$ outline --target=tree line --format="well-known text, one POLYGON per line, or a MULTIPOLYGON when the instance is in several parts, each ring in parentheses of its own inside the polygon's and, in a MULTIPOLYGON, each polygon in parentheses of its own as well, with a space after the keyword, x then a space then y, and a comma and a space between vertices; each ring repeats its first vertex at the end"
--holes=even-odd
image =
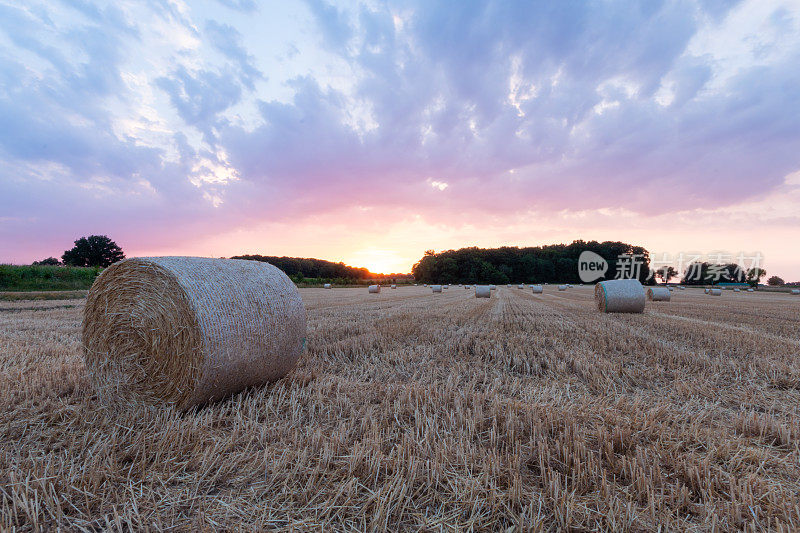
POLYGON ((368 269, 348 266, 341 262, 337 263, 319 259, 309 258, 283 257, 255 255, 240 255, 231 257, 233 259, 255 260, 269 263, 275 266, 292 278, 318 278, 352 280, 362 280, 369 279, 374 276, 368 269))
POLYGON ((418 282, 429 283, 475 283, 494 284, 517 283, 580 283, 578 259, 582 252, 588 250, 600 255, 608 264, 608 269, 599 280, 616 278, 621 269, 625 270, 624 257, 631 257, 639 267, 626 272, 620 277, 635 277, 644 283, 652 283, 649 252, 642 247, 616 241, 603 242, 577 240, 569 244, 559 244, 531 247, 506 247, 486 249, 473 247, 436 253, 431 249, 413 266, 412 273, 418 282))

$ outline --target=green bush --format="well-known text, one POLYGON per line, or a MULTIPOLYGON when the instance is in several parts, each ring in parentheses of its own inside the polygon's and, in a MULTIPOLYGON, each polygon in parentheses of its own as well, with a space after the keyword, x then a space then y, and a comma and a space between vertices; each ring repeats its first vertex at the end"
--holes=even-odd
POLYGON ((84 290, 90 288, 100 269, 96 267, 78 267, 34 265, 28 266, 0 265, 0 291, 39 291, 62 290, 84 290))

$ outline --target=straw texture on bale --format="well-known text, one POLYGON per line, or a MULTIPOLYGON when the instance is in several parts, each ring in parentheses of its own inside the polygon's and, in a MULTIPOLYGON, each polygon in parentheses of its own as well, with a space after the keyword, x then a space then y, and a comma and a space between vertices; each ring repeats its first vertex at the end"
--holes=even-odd
POLYGON ((441 293, 443 289, 443 286, 441 285, 431 285, 432 291, 434 293, 441 293))
POLYGON ((716 296, 720 296, 722 294, 722 290, 718 288, 712 288, 711 290, 710 288, 708 294, 716 296))
POLYGON ((476 298, 490 298, 491 296, 491 290, 490 286, 476 286, 475 289, 476 298))
POLYGON ((558 291, 566 291, 567 287, 566 285, 559 285, 558 287, 558 291))
POLYGON ((543 286, 541 285, 532 285, 531 288, 533 293, 538 294, 544 293, 543 292, 543 286))
POLYGON ((649 287, 647 290, 647 299, 651 301, 670 301, 671 297, 671 293, 667 288, 661 287, 649 287))
POLYGON ((621 313, 642 313, 645 307, 646 300, 645 291, 643 287, 639 281, 635 279, 620 279, 618 280, 608 280, 597 283, 595 287, 595 299, 599 310, 604 312, 621 313))
POLYGON ((88 294, 83 317, 82 342, 88 372, 102 394, 133 403, 167 403, 183 409, 220 399, 248 387, 282 378, 294 367, 302 352, 306 334, 306 313, 297 288, 281 270, 265 262, 191 257, 130 258, 112 265, 98 276, 88 294))
POLYGON ((325 285, 324 283, 324 289, 331 289, 332 287, 330 283, 326 283, 325 285))
POLYGON ((370 285, 368 288, 368 292, 371 293, 380 293, 380 285, 370 285))

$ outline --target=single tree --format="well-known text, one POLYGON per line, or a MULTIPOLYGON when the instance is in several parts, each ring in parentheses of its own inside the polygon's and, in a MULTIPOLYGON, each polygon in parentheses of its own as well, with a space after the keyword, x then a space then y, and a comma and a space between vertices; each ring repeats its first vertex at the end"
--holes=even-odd
POLYGON ((57 258, 53 257, 49 257, 40 261, 35 261, 31 264, 35 265, 56 266, 61 265, 61 263, 57 258))
POLYGON ((121 248, 107 236, 92 235, 88 237, 83 237, 73 242, 76 245, 71 249, 64 252, 62 259, 65 264, 76 266, 95 266, 106 267, 125 258, 124 254, 121 248))
POLYGON ((770 277, 767 282, 769 286, 780 286, 784 284, 785 283, 783 279, 778 276, 775 275, 770 277))
POLYGON ((758 267, 754 267, 749 269, 747 273, 747 282, 752 286, 756 286, 760 281, 767 273, 767 271, 758 267))
POLYGON ((664 266, 656 270, 656 274, 665 284, 670 282, 669 281, 673 278, 677 276, 678 274, 677 270, 672 266, 664 266))

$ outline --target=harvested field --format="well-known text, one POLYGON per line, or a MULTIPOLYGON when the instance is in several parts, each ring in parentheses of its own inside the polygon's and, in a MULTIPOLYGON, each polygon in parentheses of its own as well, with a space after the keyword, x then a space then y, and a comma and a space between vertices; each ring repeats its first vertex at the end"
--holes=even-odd
POLYGON ((630 530, 800 530, 800 299, 784 293, 732 293, 710 299, 700 288, 672 293, 672 302, 648 302, 644 314, 604 314, 597 311, 591 285, 563 291, 545 285, 543 295, 499 286, 490 299, 476 299, 472 290, 435 294, 420 285, 370 295, 365 288, 300 289, 308 312, 308 345, 295 371, 282 381, 189 413, 153 408, 121 410, 100 404, 88 378, 79 343, 82 300, 0 302, 0 529, 161 529, 193 530, 282 529, 405 529, 548 530, 560 528, 630 530))

